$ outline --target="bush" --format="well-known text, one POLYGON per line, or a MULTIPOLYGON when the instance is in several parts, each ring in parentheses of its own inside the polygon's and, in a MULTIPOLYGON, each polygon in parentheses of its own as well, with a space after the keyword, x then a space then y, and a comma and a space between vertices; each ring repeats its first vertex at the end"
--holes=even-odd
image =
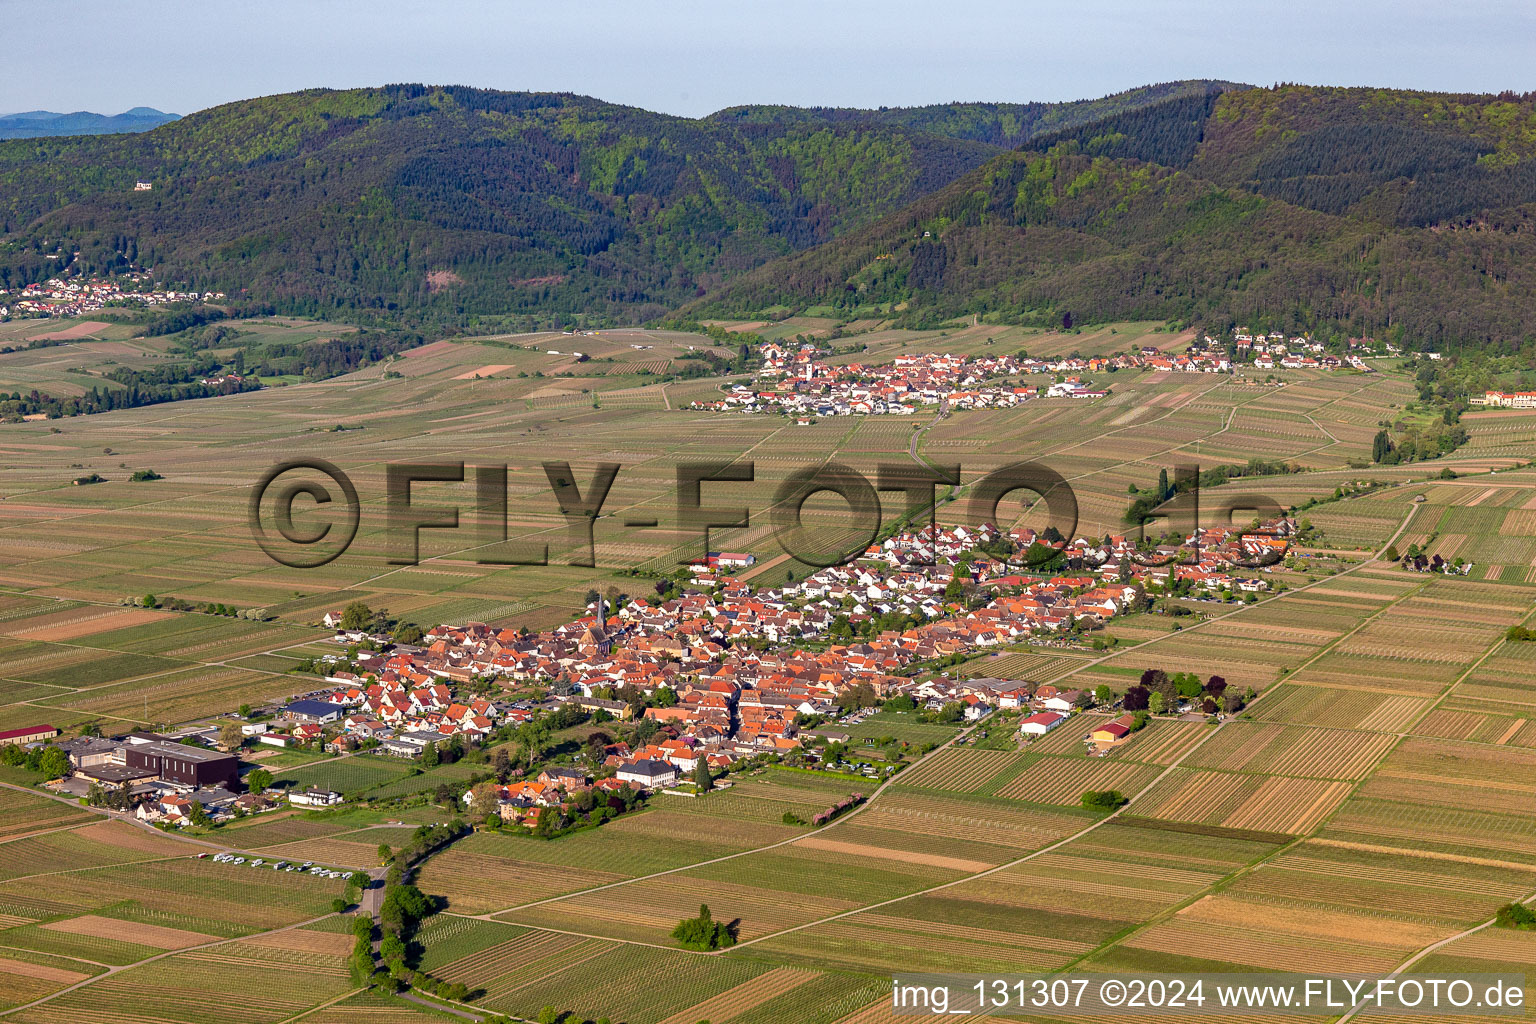
POLYGON ((1536 930, 1536 912, 1524 904, 1516 902, 1512 902, 1499 908, 1496 913, 1495 924, 1499 927, 1523 930, 1536 930))
POLYGON ((1128 803, 1128 799, 1119 790, 1109 790, 1099 791, 1089 790, 1082 795, 1081 804, 1086 810, 1102 812, 1110 812, 1128 803))

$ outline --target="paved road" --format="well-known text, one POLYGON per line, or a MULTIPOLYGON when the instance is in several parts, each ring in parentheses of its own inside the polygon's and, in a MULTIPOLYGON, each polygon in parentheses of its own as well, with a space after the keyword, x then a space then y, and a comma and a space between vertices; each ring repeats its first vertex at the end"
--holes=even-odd
MULTIPOLYGON (((399 993, 396 997, 418 1005, 454 1015, 472 1021, 483 1021, 487 1015, 465 1009, 457 1004, 450 1004, 426 999, 410 991, 399 993)), ((512 1017, 513 1020, 522 1020, 522 1018, 512 1017)))

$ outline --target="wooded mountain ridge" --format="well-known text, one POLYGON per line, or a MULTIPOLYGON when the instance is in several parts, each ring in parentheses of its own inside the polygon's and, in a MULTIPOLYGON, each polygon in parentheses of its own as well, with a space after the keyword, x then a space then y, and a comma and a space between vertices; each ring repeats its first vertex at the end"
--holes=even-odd
POLYGON ((1514 345, 1536 333, 1531 218, 1536 209, 1536 95, 1473 95, 1196 81, 1154 86, 1076 104, 957 104, 873 110, 741 106, 691 120, 575 96, 412 85, 289 94, 216 107, 142 134, 0 142, 0 288, 56 273, 62 257, 75 271, 100 272, 137 262, 161 277, 299 313, 402 310, 420 322, 517 315, 549 322, 581 314, 631 322, 675 315, 783 313, 814 307, 889 313, 923 324, 973 312, 1032 322, 1154 318, 1218 324, 1257 317, 1439 344, 1514 345))

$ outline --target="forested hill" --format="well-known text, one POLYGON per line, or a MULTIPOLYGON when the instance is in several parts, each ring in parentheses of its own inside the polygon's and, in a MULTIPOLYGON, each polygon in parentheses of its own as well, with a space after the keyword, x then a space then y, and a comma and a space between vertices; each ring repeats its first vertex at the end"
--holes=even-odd
POLYGON ((406 85, 344 91, 314 90, 215 107, 141 134, 0 141, 0 287, 13 288, 60 272, 100 272, 136 262, 168 281, 292 313, 400 309, 420 323, 479 314, 590 315, 632 322, 687 312, 742 313, 832 305, 850 311, 886 306, 920 323, 972 312, 1036 321, 1164 318, 1219 323, 1267 317, 1279 328, 1332 324, 1353 334, 1398 334, 1410 343, 1504 342, 1536 336, 1536 98, 1288 86, 1264 89, 1185 81, 1070 105, 957 105, 877 111, 747 108, 689 120, 576 96, 406 85))
POLYGON ((1014 149, 1045 133, 1063 131, 1174 98, 1252 88, 1246 85, 1216 80, 1185 80, 1139 87, 1100 98, 1063 102, 1003 103, 952 103, 910 107, 852 108, 757 105, 730 107, 710 115, 707 120, 739 124, 859 124, 892 126, 953 138, 977 141, 1014 149))
POLYGON ((1384 90, 1284 87, 1181 96, 1032 140, 1028 150, 1000 156, 936 193, 844 238, 761 267, 689 308, 693 312, 752 312, 828 305, 853 310, 884 304, 921 323, 972 312, 1054 322, 1070 311, 1078 322, 1133 317, 1181 319, 1215 326, 1252 321, 1288 328, 1332 327, 1349 333, 1397 337, 1412 345, 1477 344, 1512 349, 1536 332, 1536 95, 1457 96, 1384 90))
POLYGON ((659 314, 770 258, 818 244, 928 194, 999 152, 988 144, 881 125, 731 124, 667 116, 582 97, 407 85, 348 91, 315 90, 214 107, 141 135, 0 142, 0 286, 16 286, 56 272, 59 255, 80 251, 74 270, 100 271, 129 260, 155 268, 158 277, 307 313, 353 307, 442 312, 587 312, 636 320, 659 314))

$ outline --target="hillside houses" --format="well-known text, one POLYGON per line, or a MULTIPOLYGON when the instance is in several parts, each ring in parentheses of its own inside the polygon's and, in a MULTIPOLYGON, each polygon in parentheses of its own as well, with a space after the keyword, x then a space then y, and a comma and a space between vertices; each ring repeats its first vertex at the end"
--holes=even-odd
MULTIPOLYGON (((226 298, 223 292, 174 291, 155 288, 146 274, 135 273, 112 278, 51 278, 43 282, 28 285, 20 289, 9 311, 13 315, 44 317, 73 317, 96 311, 111 305, 127 303, 150 306, 186 301, 217 301, 226 298)), ((0 295, 8 294, 0 289, 0 295)))
POLYGON ((1490 390, 1479 396, 1472 396, 1468 400, 1471 405, 1493 408, 1528 409, 1536 409, 1536 392, 1527 391, 1521 392, 1504 392, 1490 390))
MULTIPOLYGON (((1306 335, 1287 336, 1277 330, 1266 333, 1252 331, 1247 328, 1238 328, 1232 335, 1233 347, 1238 360, 1251 360, 1254 367, 1261 370, 1286 369, 1338 370, 1346 366, 1365 372, 1374 372, 1357 354, 1352 353, 1342 358, 1327 352, 1324 344, 1306 335)), ((1202 341, 1207 349, 1221 346, 1220 341, 1207 335, 1202 341)))

